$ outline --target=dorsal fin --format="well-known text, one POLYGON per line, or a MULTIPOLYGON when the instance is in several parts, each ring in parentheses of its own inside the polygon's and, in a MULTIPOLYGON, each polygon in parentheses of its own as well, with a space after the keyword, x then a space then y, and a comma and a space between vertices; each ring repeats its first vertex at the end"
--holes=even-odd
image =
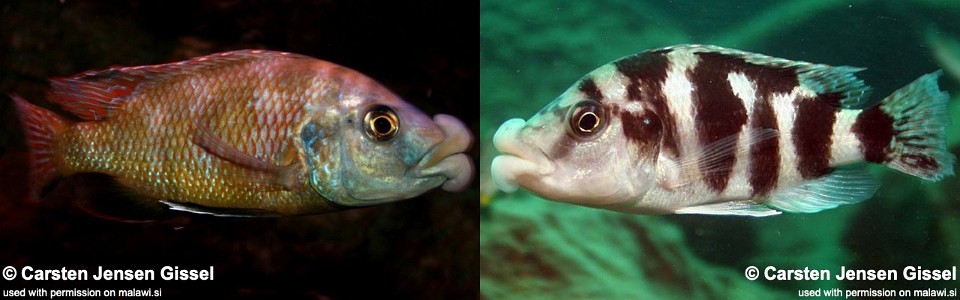
POLYGON ((849 109, 860 109, 871 106, 876 103, 870 101, 870 97, 871 89, 861 79, 857 78, 854 74, 866 69, 847 66, 833 66, 812 64, 798 70, 799 78, 801 84, 811 89, 819 95, 833 95, 833 97, 821 97, 823 100, 832 101, 836 100, 839 107, 849 109))
POLYGON ((869 100, 870 87, 865 85, 863 81, 856 77, 855 74, 866 69, 848 66, 835 66, 783 59, 745 51, 709 45, 678 45, 661 49, 659 50, 672 50, 689 51, 695 53, 714 53, 741 59, 745 62, 764 67, 782 69, 793 69, 797 75, 799 83, 819 95, 835 95, 835 97, 823 97, 824 100, 835 102, 831 104, 846 108, 860 109, 871 106, 876 103, 869 100))
POLYGON ((155 65, 128 67, 116 67, 103 70, 90 71, 66 78, 56 78, 51 80, 52 89, 48 100, 86 121, 98 121, 109 117, 112 110, 130 100, 135 93, 146 85, 153 84, 184 74, 195 73, 226 66, 240 64, 261 59, 304 58, 308 57, 290 53, 260 50, 241 50, 229 52, 219 53, 179 62, 155 65))

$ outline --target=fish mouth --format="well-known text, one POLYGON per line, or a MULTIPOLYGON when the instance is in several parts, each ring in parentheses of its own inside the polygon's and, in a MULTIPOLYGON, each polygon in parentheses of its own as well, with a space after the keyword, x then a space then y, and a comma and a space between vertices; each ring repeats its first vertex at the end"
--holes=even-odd
POLYGON ((523 142, 519 138, 519 134, 525 128, 526 122, 522 119, 516 118, 507 121, 500 126, 493 139, 495 148, 503 154, 496 157, 492 160, 491 173, 492 179, 498 188, 506 192, 513 192, 519 189, 521 177, 531 176, 535 179, 553 173, 556 167, 541 149, 523 142))
POLYGON ((414 171, 415 177, 421 178, 438 177, 443 179, 442 190, 453 192, 463 190, 470 182, 474 173, 474 165, 464 152, 468 149, 472 141, 472 135, 463 123, 453 116, 442 114, 434 115, 434 120, 444 135, 444 139, 430 148, 417 164, 414 171))

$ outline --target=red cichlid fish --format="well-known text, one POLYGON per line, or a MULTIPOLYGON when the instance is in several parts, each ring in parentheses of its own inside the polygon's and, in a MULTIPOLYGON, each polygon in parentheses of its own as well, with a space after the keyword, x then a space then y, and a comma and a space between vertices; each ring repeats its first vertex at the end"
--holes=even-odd
POLYGON ((111 68, 53 80, 49 100, 81 119, 75 123, 13 95, 29 147, 31 192, 38 200, 56 178, 79 173, 100 173, 113 177, 138 205, 159 211, 175 210, 214 215, 237 216, 292 215, 320 213, 412 198, 440 185, 449 192, 463 189, 471 179, 474 167, 464 152, 472 140, 464 124, 452 116, 440 114, 430 118, 373 80, 353 70, 332 63, 290 53, 255 50, 245 50, 210 55, 181 62, 148 66, 111 68))

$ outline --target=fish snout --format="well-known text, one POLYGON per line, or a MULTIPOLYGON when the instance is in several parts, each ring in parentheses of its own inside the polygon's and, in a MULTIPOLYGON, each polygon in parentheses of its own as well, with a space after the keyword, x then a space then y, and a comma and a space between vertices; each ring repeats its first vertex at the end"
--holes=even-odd
POLYGON ((474 165, 468 156, 464 153, 469 147, 472 141, 472 135, 464 123, 452 116, 444 114, 437 114, 433 119, 443 134, 443 139, 431 148, 418 164, 418 176, 425 177, 441 175, 447 178, 442 185, 442 189, 448 191, 460 191, 468 185, 474 175, 474 165))
POLYGON ((518 177, 525 175, 545 175, 553 172, 554 166, 548 157, 538 148, 523 142, 520 137, 527 123, 522 119, 516 118, 504 122, 496 132, 493 139, 495 148, 503 154, 493 158, 491 169, 491 175, 494 182, 500 189, 506 192, 514 192, 519 188, 518 177))

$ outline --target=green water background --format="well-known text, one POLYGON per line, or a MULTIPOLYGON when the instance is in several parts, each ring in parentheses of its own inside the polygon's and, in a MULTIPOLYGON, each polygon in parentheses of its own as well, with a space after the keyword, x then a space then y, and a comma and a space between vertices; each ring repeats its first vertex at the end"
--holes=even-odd
POLYGON ((897 289, 958 288, 957 281, 776 281, 743 279, 746 266, 825 269, 838 273, 840 267, 901 270, 910 265, 941 269, 960 264, 960 182, 955 175, 933 184, 880 166, 870 169, 884 184, 869 201, 814 214, 790 214, 768 218, 689 216, 634 216, 542 200, 523 191, 509 195, 497 191, 489 179, 489 162, 497 154, 490 141, 499 124, 510 118, 529 118, 587 72, 618 58, 647 49, 683 43, 712 44, 796 60, 868 68, 857 75, 873 88, 873 97, 883 97, 920 76, 941 68, 948 70, 940 86, 951 94, 948 144, 955 156, 960 150, 960 90, 951 60, 960 61, 960 8, 960 1, 842 1, 808 0, 786 1, 522 1, 482 0, 480 6, 481 190, 483 201, 481 224, 481 295, 492 298, 530 297, 619 298, 655 297, 796 297, 798 289, 897 289))

